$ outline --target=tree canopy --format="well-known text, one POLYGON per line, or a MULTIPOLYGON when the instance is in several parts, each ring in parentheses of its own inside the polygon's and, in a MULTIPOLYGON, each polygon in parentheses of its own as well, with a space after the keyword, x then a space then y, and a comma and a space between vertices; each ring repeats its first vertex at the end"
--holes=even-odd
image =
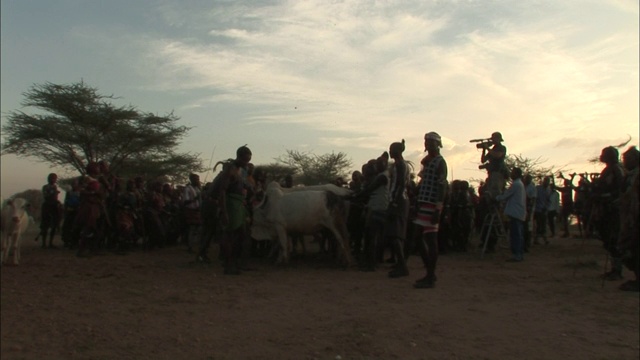
POLYGON ((274 181, 281 182, 285 177, 289 175, 295 177, 297 172, 295 168, 279 163, 271 163, 269 164, 256 166, 254 173, 263 172, 261 173, 266 174, 266 178, 267 182, 274 181))
POLYGON ((341 152, 335 153, 334 152, 321 155, 312 154, 295 150, 286 150, 286 154, 275 160, 285 165, 290 168, 295 170, 296 183, 308 185, 312 185, 332 183, 338 178, 346 178, 348 169, 352 166, 352 162, 348 159, 346 154, 341 152))
POLYGON ((509 170, 513 169, 514 167, 518 167, 522 170, 523 174, 527 174, 531 175, 533 179, 541 179, 547 176, 551 176, 559 170, 554 170, 554 166, 547 167, 542 165, 545 160, 538 158, 534 159, 525 157, 520 154, 516 155, 512 154, 505 157, 505 164, 509 170))
POLYGON ((23 94, 24 98, 21 105, 39 110, 30 113, 20 110, 10 111, 7 116, 8 121, 2 130, 5 141, 1 154, 14 154, 20 157, 33 157, 54 166, 75 169, 84 175, 87 163, 103 160, 109 162, 112 173, 124 176, 142 175, 148 177, 163 175, 181 181, 191 172, 200 171, 204 168, 197 154, 177 153, 174 149, 191 128, 177 125, 179 118, 172 113, 162 116, 141 111, 132 105, 118 106, 111 103, 117 98, 112 95, 106 96, 82 82, 64 85, 49 83, 35 84, 23 94))

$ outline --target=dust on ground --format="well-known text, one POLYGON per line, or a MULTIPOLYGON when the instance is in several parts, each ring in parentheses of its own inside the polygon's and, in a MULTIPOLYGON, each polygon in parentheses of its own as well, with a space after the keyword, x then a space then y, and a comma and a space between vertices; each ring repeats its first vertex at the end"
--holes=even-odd
MULTIPOLYGON (((224 276, 218 260, 209 265, 197 264, 181 245, 152 251, 135 251, 123 256, 108 252, 91 258, 77 258, 70 249, 42 249, 32 240, 35 233, 24 236, 21 265, 1 267, 1 359, 14 359, 568 359, 640 359, 639 330, 639 295, 616 289, 625 280, 603 283, 599 276, 604 270, 605 253, 598 239, 553 239, 549 245, 534 246, 521 263, 506 263, 509 253, 503 243, 496 253, 481 257, 479 251, 441 255, 438 264, 438 280, 436 289, 413 289, 412 282, 425 274, 418 256, 409 258, 410 277, 389 280, 386 267, 372 273, 340 268, 331 260, 317 256, 313 249, 283 267, 259 258, 253 260, 256 271, 248 271, 239 276, 224 276)), ((627 281, 634 275, 624 272, 627 281)))

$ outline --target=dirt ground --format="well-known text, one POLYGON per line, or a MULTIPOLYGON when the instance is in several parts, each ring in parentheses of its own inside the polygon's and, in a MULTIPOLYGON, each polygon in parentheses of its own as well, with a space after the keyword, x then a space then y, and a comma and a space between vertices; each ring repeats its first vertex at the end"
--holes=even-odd
MULTIPOLYGON (((332 261, 319 259, 313 249, 287 266, 277 266, 259 259, 252 262, 257 269, 238 276, 223 276, 219 261, 207 266, 195 263, 184 247, 171 247, 150 252, 136 251, 123 256, 110 253, 90 258, 77 258, 70 249, 41 249, 30 232, 24 237, 21 265, 1 267, 1 359, 14 359, 568 359, 639 359, 639 295, 618 290, 621 281, 603 283, 600 279, 606 255, 596 239, 554 239, 549 246, 534 246, 521 264, 504 262, 510 255, 505 247, 481 259, 479 251, 441 255, 436 289, 412 289, 412 282, 424 274, 419 257, 410 257, 410 277, 389 280, 385 267, 373 272, 340 269, 332 261)), ((624 272, 625 279, 631 279, 632 273, 624 272)))

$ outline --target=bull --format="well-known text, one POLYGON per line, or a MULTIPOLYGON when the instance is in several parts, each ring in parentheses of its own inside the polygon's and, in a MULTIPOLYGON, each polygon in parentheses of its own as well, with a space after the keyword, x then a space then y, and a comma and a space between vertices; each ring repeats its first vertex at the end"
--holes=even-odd
POLYGON ((251 234, 254 239, 259 240, 277 239, 280 249, 278 263, 288 263, 290 250, 287 234, 312 235, 324 229, 329 230, 335 238, 342 253, 343 260, 346 266, 352 264, 346 225, 347 208, 342 196, 349 195, 340 190, 348 190, 337 187, 328 189, 324 187, 319 188, 311 187, 304 188, 284 189, 276 182, 271 182, 267 187, 263 200, 253 208, 253 219, 251 227, 251 234))

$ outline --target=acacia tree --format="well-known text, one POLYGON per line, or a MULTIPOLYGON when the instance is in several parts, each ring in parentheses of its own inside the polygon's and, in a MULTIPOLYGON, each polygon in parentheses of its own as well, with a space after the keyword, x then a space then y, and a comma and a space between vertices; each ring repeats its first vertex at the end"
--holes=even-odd
POLYGON ((23 94, 22 106, 35 108, 41 111, 30 113, 19 110, 8 112, 8 124, 1 130, 6 141, 1 154, 14 154, 20 157, 33 157, 55 166, 74 169, 83 174, 88 163, 104 160, 109 162, 112 172, 122 176, 141 175, 149 176, 166 175, 180 181, 190 172, 201 171, 203 166, 197 155, 188 153, 180 154, 174 150, 190 128, 176 124, 179 118, 172 113, 162 116, 143 112, 132 106, 116 106, 111 103, 116 97, 102 95, 95 89, 81 82, 63 86, 51 83, 36 84, 23 94))
POLYGON ((296 171, 297 177, 297 182, 308 185, 332 183, 339 177, 345 177, 348 169, 352 166, 352 162, 348 159, 346 154, 341 152, 318 155, 291 150, 286 150, 286 155, 276 158, 278 162, 286 165, 296 171))
POLYGON ((522 170, 523 174, 529 174, 535 179, 541 179, 546 176, 550 176, 559 171, 560 170, 554 170, 554 166, 548 167, 541 165, 545 161, 540 158, 533 159, 525 157, 520 154, 516 155, 512 154, 505 157, 505 163, 508 169, 513 169, 514 167, 518 167, 522 170))
POLYGON ((297 173, 296 169, 286 165, 279 163, 273 163, 265 165, 260 165, 256 166, 255 171, 256 172, 260 171, 266 174, 267 183, 271 181, 281 181, 288 175, 295 177, 297 173))
MULTIPOLYGON (((535 158, 535 159, 526 157, 520 154, 511 154, 506 156, 505 161, 506 166, 509 171, 515 167, 518 167, 522 170, 523 174, 527 174, 531 175, 534 181, 538 181, 546 176, 560 175, 559 174, 562 168, 555 168, 555 166, 544 166, 541 164, 547 161, 540 158, 535 158)), ((476 183, 481 183, 485 181, 484 179, 473 178, 468 181, 476 183)), ((505 180, 510 184, 511 180, 508 175, 505 180)))

